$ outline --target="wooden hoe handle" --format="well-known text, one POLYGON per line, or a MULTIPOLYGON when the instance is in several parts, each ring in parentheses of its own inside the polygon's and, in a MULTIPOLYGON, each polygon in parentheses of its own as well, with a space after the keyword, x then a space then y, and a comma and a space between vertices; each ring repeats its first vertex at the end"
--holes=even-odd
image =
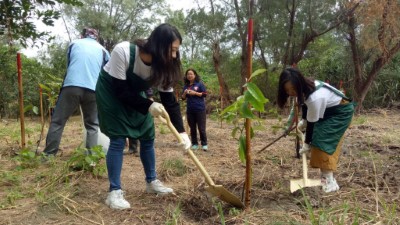
MULTIPOLYGON (((202 174, 205 178, 207 184, 211 186, 213 186, 215 185, 213 181, 204 167, 190 148, 187 151, 190 157, 198 168, 202 174)), ((176 129, 173 125, 170 120, 170 118, 167 112, 164 112, 162 116, 159 116, 159 118, 162 122, 166 123, 169 128, 176 138, 177 138, 179 143, 183 143, 184 142, 182 138, 176 129)))

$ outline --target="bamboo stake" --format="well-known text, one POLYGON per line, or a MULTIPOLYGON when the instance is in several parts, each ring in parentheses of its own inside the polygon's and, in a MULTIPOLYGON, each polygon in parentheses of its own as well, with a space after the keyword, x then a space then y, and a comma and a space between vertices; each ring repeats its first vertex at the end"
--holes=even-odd
MULTIPOLYGON (((220 100, 221 113, 224 109, 224 102, 222 94, 222 87, 220 84, 220 90, 219 90, 221 101, 220 100)), ((220 126, 222 129, 222 118, 220 122, 220 126)))
POLYGON ((40 111, 41 119, 41 123, 44 124, 44 120, 43 107, 43 95, 41 86, 39 84, 39 89, 40 105, 40 111))
POLYGON ((37 146, 35 154, 38 154, 39 147, 43 136, 45 122, 44 120, 43 103, 43 95, 41 86, 39 84, 39 90, 40 106, 41 123, 41 132, 39 138, 39 140, 37 142, 37 146))
POLYGON ((24 108, 23 95, 22 76, 22 70, 21 57, 19 51, 17 54, 17 62, 18 80, 19 98, 19 103, 20 117, 21 135, 21 148, 25 148, 26 144, 25 137, 25 133, 24 114, 24 108))
MULTIPOLYGON (((251 170, 251 144, 250 140, 251 134, 251 119, 246 118, 245 124, 246 142, 246 169, 245 192, 245 207, 247 211, 250 207, 251 175, 252 168, 251 170)), ((247 55, 247 80, 249 81, 252 71, 252 60, 253 38, 253 26, 252 9, 254 4, 254 0, 249 0, 249 11, 248 32, 247 55)))
POLYGON ((52 108, 50 99, 52 98, 51 92, 48 92, 48 97, 49 101, 48 108, 48 122, 50 125, 51 121, 52 113, 52 108))

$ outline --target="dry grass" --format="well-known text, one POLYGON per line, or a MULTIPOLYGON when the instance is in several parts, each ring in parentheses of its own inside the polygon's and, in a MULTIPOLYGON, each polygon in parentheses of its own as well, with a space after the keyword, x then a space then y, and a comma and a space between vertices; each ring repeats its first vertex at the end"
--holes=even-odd
MULTIPOLYGON (((132 155, 125 155, 122 177, 123 188, 126 192, 126 197, 133 209, 121 211, 110 210, 104 203, 108 187, 108 177, 94 177, 88 173, 64 171, 62 168, 74 148, 80 144, 81 136, 81 126, 78 118, 74 118, 67 125, 62 142, 62 154, 51 164, 41 165, 37 168, 17 171, 15 163, 11 160, 18 151, 18 121, 0 122, 0 179, 0 224, 221 224, 222 213, 226 224, 400 224, 400 157, 400 113, 393 111, 385 111, 384 113, 374 112, 355 119, 352 127, 348 130, 338 172, 335 174, 341 189, 338 193, 325 194, 318 188, 307 188, 303 192, 289 193, 289 180, 301 177, 301 161, 295 158, 295 153, 293 137, 285 137, 258 155, 257 151, 279 136, 273 133, 271 126, 279 122, 273 118, 264 120, 265 130, 257 132, 252 142, 253 156, 253 183, 251 195, 251 209, 244 211, 239 210, 222 203, 222 212, 218 212, 220 201, 209 196, 205 190, 204 179, 191 160, 176 147, 172 134, 161 128, 157 128, 156 151, 158 175, 166 184, 174 188, 176 194, 168 196, 149 195, 144 192, 144 173, 139 158, 132 155)), ((237 151, 237 142, 230 136, 231 126, 208 119, 209 152, 196 151, 196 154, 216 184, 220 184, 240 198, 243 191, 245 168, 239 159, 237 151)), ((27 121, 27 127, 32 129, 29 140, 35 144, 41 130, 37 128, 38 121, 27 121)), ((320 175, 317 170, 310 169, 309 178, 316 178, 320 175)))

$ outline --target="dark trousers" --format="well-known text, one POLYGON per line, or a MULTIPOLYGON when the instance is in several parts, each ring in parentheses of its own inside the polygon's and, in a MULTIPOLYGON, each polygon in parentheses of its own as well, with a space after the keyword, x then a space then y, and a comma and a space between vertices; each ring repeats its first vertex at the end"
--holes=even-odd
POLYGON ((202 111, 200 112, 187 112, 187 118, 190 129, 190 132, 192 145, 198 145, 197 134, 197 128, 198 128, 200 135, 201 146, 207 145, 206 126, 206 111, 202 111))
POLYGON ((43 152, 47 155, 55 155, 58 151, 63 131, 66 123, 69 118, 76 110, 80 106, 81 106, 83 114, 84 125, 86 129, 86 145, 85 147, 89 149, 97 144, 98 132, 98 126, 99 126, 95 93, 94 91, 90 91, 86 89, 78 87, 63 87, 59 95, 54 112, 52 116, 46 140, 46 146, 43 152))

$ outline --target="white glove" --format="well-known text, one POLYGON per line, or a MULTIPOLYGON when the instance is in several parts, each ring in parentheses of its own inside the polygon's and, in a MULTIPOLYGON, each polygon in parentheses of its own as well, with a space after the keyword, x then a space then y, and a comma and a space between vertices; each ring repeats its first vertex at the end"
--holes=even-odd
POLYGON ((299 151, 300 154, 307 153, 309 151, 310 151, 311 148, 309 144, 304 143, 302 147, 299 151))
POLYGON ((304 132, 306 130, 307 124, 307 120, 303 119, 301 119, 298 124, 297 127, 301 132, 304 132))
POLYGON ((165 111, 166 113, 164 106, 161 104, 157 102, 153 102, 150 106, 149 108, 149 112, 151 113, 153 117, 157 117, 161 116, 165 111))
POLYGON ((184 151, 188 150, 191 146, 191 142, 189 138, 187 133, 185 131, 184 133, 180 133, 180 135, 183 141, 183 143, 179 143, 179 144, 184 151))

